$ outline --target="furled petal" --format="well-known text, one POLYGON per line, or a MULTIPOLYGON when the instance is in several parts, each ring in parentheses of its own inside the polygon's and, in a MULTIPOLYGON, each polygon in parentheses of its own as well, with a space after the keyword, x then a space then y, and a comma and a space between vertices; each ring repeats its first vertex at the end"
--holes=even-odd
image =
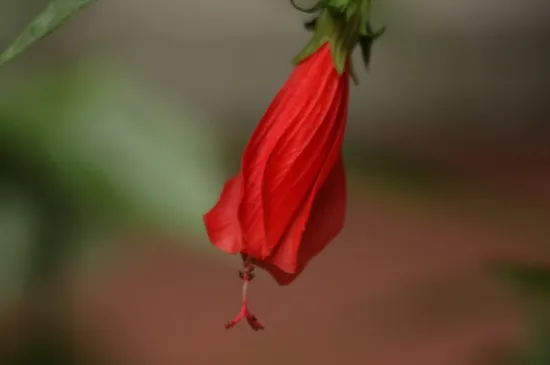
POLYGON ((296 217, 298 213, 315 184, 323 184, 326 174, 322 178, 319 174, 327 163, 333 165, 335 160, 328 161, 331 150, 335 149, 340 150, 341 142, 340 134, 343 132, 345 120, 338 118, 342 103, 347 102, 342 100, 344 94, 343 83, 337 82, 325 88, 325 92, 317 102, 331 106, 326 111, 319 108, 303 118, 310 120, 294 128, 289 128, 287 135, 282 137, 270 156, 264 174, 264 185, 262 191, 264 207, 264 219, 268 223, 266 228, 267 242, 273 244, 280 244, 281 239, 296 217))
POLYGON ((226 182, 218 202, 209 212, 205 214, 203 218, 209 238, 213 245, 226 252, 232 254, 240 252, 243 248, 243 244, 241 230, 238 219, 238 209, 242 194, 241 175, 239 174, 226 182))
POLYGON ((345 76, 339 76, 333 68, 330 52, 327 45, 297 67, 260 122, 251 139, 243 157, 242 168, 244 191, 239 212, 239 216, 248 255, 260 260, 267 258, 279 243, 284 233, 297 214, 324 163, 338 127, 336 124, 345 76))
MULTIPOLYGON (((296 220, 295 224, 291 227, 285 239, 277 249, 272 257, 263 262, 255 262, 255 264, 267 270, 280 285, 288 285, 300 274, 311 259, 319 253, 336 237, 343 227, 345 218, 346 204, 346 185, 344 167, 340 157, 316 196, 311 208, 303 235, 300 219, 296 220), (298 246, 288 241, 301 239, 298 252, 294 251, 298 246)), ((305 216, 305 207, 301 214, 305 216)))
MULTIPOLYGON (((330 175, 338 172, 338 168, 342 170, 342 178, 332 177, 336 182, 331 182, 336 190, 339 186, 343 191, 342 196, 345 204, 345 181, 341 157, 341 146, 343 141, 348 108, 347 104, 349 89, 349 80, 347 77, 343 82, 341 96, 342 102, 338 104, 337 114, 334 117, 334 125, 338 127, 331 141, 327 144, 330 149, 323 162, 322 168, 318 171, 316 179, 306 199, 301 201, 301 207, 298 213, 294 216, 278 246, 272 255, 263 260, 277 267, 282 271, 290 274, 294 273, 302 267, 318 252, 327 245, 334 236, 331 236, 330 231, 324 236, 317 236, 313 243, 305 241, 304 231, 310 226, 310 215, 320 190, 324 188, 326 181, 330 175), (310 248, 311 244, 316 248, 310 248), (309 252, 315 252, 311 256, 309 252), (324 242, 322 237, 325 237, 324 242)), ((332 195, 336 196, 337 192, 333 192, 332 195)), ((335 205, 339 201, 334 201, 335 205)), ((329 183, 329 190, 331 186, 329 183)))

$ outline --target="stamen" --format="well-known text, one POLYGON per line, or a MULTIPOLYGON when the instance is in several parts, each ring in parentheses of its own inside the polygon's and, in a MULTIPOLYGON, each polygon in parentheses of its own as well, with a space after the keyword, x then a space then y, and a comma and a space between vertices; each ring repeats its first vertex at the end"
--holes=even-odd
POLYGON ((264 329, 263 325, 259 322, 255 316, 249 311, 247 304, 247 294, 248 284, 254 277, 253 270, 254 272, 254 267, 247 259, 243 263, 243 270, 239 270, 239 277, 243 280, 242 293, 242 302, 240 311, 236 317, 232 321, 225 325, 226 329, 230 329, 234 326, 244 318, 245 318, 253 330, 257 331, 264 329))

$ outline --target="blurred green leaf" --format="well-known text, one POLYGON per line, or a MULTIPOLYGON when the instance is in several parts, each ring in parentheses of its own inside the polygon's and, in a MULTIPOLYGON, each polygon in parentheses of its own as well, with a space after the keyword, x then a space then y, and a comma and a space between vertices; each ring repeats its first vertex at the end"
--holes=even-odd
POLYGON ((0 56, 0 66, 5 63, 11 60, 22 52, 34 43, 50 34, 73 17, 84 8, 97 0, 51 0, 47 6, 26 28, 20 35, 0 56))
POLYGON ((27 84, 0 97, 0 135, 11 141, 20 155, 49 165, 50 174, 66 194, 71 195, 87 213, 92 226, 101 220, 113 221, 141 229, 163 229, 201 239, 195 241, 204 244, 202 216, 216 200, 223 182, 219 136, 208 128, 201 118, 188 111, 184 113, 132 82, 122 68, 97 64, 89 64, 42 77, 33 75, 27 84))
POLYGON ((435 194, 448 186, 453 177, 452 172, 429 161, 425 161, 406 154, 384 149, 347 146, 345 152, 347 166, 352 169, 360 173, 360 176, 371 183, 377 184, 386 189, 395 190, 397 189, 415 195, 424 195, 435 194))
POLYGON ((28 268, 28 255, 35 237, 36 231, 37 219, 34 208, 31 201, 20 191, 16 188, 2 184, 0 187, 0 313, 12 304, 21 294, 24 286, 28 268))
POLYGON ((494 272, 500 277, 508 281, 524 294, 530 297, 540 298, 542 297, 546 298, 550 296, 550 267, 521 264, 507 263, 500 263, 493 266, 494 272))
POLYGON ((535 343, 535 348, 524 364, 531 365, 546 365, 550 364, 550 332, 547 328, 547 333, 541 335, 535 343))

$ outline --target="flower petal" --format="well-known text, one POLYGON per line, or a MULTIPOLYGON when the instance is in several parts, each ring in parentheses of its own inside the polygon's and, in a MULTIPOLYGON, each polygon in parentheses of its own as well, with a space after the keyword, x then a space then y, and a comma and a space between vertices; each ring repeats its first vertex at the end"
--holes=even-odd
POLYGON ((324 92, 316 102, 321 105, 328 105, 328 109, 317 108, 303 118, 309 121, 301 124, 296 123, 279 142, 270 156, 264 174, 263 198, 264 204, 264 219, 268 222, 266 230, 269 253, 280 243, 281 239, 300 211, 315 184, 323 185, 326 174, 319 181, 321 170, 329 163, 329 170, 335 162, 335 158, 328 162, 330 153, 334 150, 340 151, 341 141, 340 134, 343 133, 345 120, 338 117, 343 104, 347 104, 347 100, 343 100, 345 93, 345 83, 335 77, 334 83, 326 86, 324 92))
POLYGON ((232 254, 240 252, 243 248, 243 243, 240 225, 238 219, 238 209, 242 194, 242 179, 240 174, 227 181, 225 184, 218 202, 203 218, 209 238, 213 245, 225 252, 232 254))
MULTIPOLYGON (((284 236, 272 256, 266 259, 269 263, 274 264, 281 270, 288 273, 293 273, 297 271, 300 266, 304 266, 312 258, 302 253, 303 237, 304 232, 309 226, 310 213, 319 192, 325 184, 329 176, 339 163, 343 175, 343 166, 341 160, 341 146, 343 141, 348 109, 347 103, 349 91, 349 78, 346 77, 343 82, 343 89, 341 97, 343 101, 339 106, 338 112, 335 118, 338 129, 330 146, 330 151, 324 160, 324 164, 318 173, 317 179, 310 192, 306 201, 303 201, 301 209, 289 226, 284 236)), ((342 179, 343 183, 339 185, 344 191, 343 195, 345 201, 345 177, 342 179)), ((321 247, 325 247, 330 241, 327 237, 327 242, 321 247)))
MULTIPOLYGON (((309 214, 305 230, 302 235, 300 223, 298 218, 288 233, 287 238, 277 249, 272 257, 263 262, 255 262, 256 265, 267 270, 280 285, 288 285, 301 273, 310 260, 322 251, 336 237, 343 227, 345 219, 346 207, 346 187, 345 170, 340 156, 326 180, 316 196, 309 214), (299 246, 287 241, 295 239, 299 235, 301 240, 299 246)), ((305 215, 307 209, 303 209, 302 214, 305 215)))
POLYGON ((243 157, 242 168, 244 192, 239 213, 244 239, 247 243, 247 254, 258 259, 263 259, 269 256, 297 212, 313 182, 320 167, 323 154, 327 147, 327 136, 331 134, 334 120, 329 120, 327 115, 334 106, 333 101, 342 79, 334 70, 328 44, 297 67, 270 106, 253 134, 243 157), (282 196, 278 196, 278 187, 285 187, 282 196), (293 169, 294 162, 300 158, 300 164, 293 169), (303 178, 296 179, 297 174, 303 174, 303 178), (306 147, 312 151, 303 151, 306 147), (317 159, 311 161, 312 156, 317 159))

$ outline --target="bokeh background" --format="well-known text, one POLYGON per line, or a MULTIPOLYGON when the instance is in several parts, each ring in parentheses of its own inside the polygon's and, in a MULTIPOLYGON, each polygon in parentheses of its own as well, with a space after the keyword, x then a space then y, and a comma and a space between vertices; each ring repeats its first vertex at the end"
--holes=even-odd
MULTIPOLYGON (((540 309, 491 273, 492 262, 513 261, 548 267, 550 263, 550 52, 550 2, 543 0, 503 1, 416 0, 375 1, 374 24, 388 26, 388 32, 375 44, 369 73, 358 68, 361 85, 352 89, 345 153, 350 191, 347 223, 344 232, 291 287, 280 288, 266 275, 260 274, 250 289, 252 308, 268 329, 257 334, 242 325, 227 333, 222 326, 239 308, 238 258, 224 256, 208 244, 200 216, 214 204, 224 181, 238 169, 239 157, 256 123, 292 68, 290 61, 309 38, 302 25, 307 18, 284 0, 179 1, 105 0, 92 5, 52 35, 0 69, 0 364, 133 364, 137 365, 208 364, 389 364, 457 365, 522 363, 521 353, 545 336, 534 336, 533 313, 540 309)), ((1 0, 0 5, 0 48, 4 49, 45 5, 45 0, 1 0)))

